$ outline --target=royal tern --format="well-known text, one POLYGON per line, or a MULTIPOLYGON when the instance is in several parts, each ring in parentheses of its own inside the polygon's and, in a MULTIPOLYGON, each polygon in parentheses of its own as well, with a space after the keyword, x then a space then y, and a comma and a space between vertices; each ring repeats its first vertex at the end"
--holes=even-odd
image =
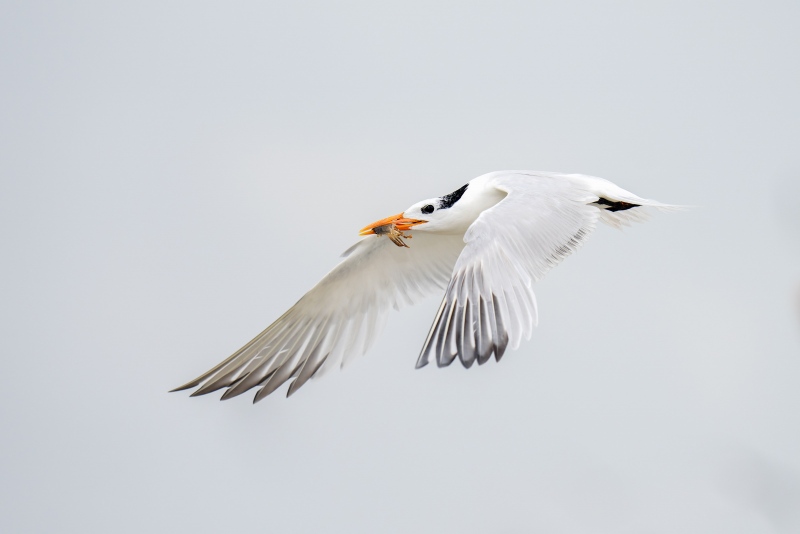
POLYGON ((261 400, 294 376, 286 394, 290 396, 310 378, 366 352, 384 323, 389 308, 398 309, 438 290, 447 288, 415 366, 420 369, 434 359, 439 367, 448 366, 457 356, 466 368, 487 362, 493 354, 498 362, 508 347, 517 349, 523 338, 529 339, 537 320, 537 307, 532 285, 583 242, 599 221, 617 227, 645 219, 647 208, 667 209, 676 207, 638 197, 606 180, 592 176, 530 171, 500 171, 479 176, 450 194, 417 202, 401 213, 367 225, 359 234, 365 237, 344 252, 342 261, 283 315, 235 353, 205 373, 172 391, 199 387, 192 396, 227 388, 221 399, 233 397, 259 386, 253 402, 261 400))

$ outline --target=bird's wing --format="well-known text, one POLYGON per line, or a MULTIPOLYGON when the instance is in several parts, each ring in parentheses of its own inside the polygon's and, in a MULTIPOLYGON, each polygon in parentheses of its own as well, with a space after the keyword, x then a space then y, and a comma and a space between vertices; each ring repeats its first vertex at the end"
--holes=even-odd
POLYGON ((458 356, 465 367, 487 362, 493 353, 498 361, 507 347, 517 348, 522 338, 529 339, 538 316, 532 284, 544 276, 546 272, 575 250, 593 229, 603 210, 594 203, 600 196, 575 178, 547 173, 504 173, 486 184, 508 194, 499 203, 481 213, 465 234, 466 246, 457 261, 447 290, 417 362, 417 368, 426 365, 432 357, 440 367, 448 365, 458 356))
POLYGON ((382 326, 389 307, 398 308, 445 286, 450 277, 455 262, 464 245, 460 236, 438 236, 417 232, 408 243, 409 248, 398 247, 388 239, 375 235, 364 238, 343 254, 344 259, 282 316, 252 340, 228 358, 207 372, 173 391, 202 386, 192 395, 200 395, 228 387, 222 399, 238 395, 256 386, 262 386, 255 396, 254 403, 274 391, 290 378, 296 376, 288 390, 290 395, 317 373, 342 364, 350 358, 364 353, 382 326))

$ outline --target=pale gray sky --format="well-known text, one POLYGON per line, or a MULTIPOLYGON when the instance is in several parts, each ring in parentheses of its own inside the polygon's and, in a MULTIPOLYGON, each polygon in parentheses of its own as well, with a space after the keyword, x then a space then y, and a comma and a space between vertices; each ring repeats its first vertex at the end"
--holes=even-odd
POLYGON ((0 379, 0 531, 10 532, 553 533, 796 532, 800 527, 800 55, 798 2, 669 2, 69 2, 4 2, 0 10, 0 214, 2 353, 6 368, 0 379), (252 407, 249 394, 227 402, 165 393, 228 355, 278 316, 333 266, 364 224, 453 189, 483 172, 512 168, 577 172, 605 177, 644 197, 701 208, 664 215, 623 232, 604 227, 537 286, 541 322, 530 343, 483 368, 413 369, 439 297, 391 316, 389 327, 369 354, 344 371, 310 383, 288 401, 279 393, 252 407))

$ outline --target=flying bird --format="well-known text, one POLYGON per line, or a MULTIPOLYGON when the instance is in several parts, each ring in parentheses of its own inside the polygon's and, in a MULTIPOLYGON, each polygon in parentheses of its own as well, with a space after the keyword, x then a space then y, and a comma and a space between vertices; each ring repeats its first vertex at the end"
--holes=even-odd
POLYGON ((517 349, 523 338, 528 340, 537 321, 537 306, 532 284, 582 244, 599 221, 617 227, 646 219, 647 208, 672 209, 676 207, 640 197, 604 179, 585 175, 530 171, 500 171, 481 175, 449 194, 417 202, 403 212, 369 224, 359 232, 364 237, 343 253, 343 260, 276 321, 224 361, 174 391, 199 387, 191 396, 201 395, 227 388, 221 398, 226 400, 258 386, 253 403, 261 400, 292 378, 287 393, 288 397, 309 380, 366 352, 383 326, 389 309, 411 304, 422 297, 446 289, 416 363, 418 369, 433 361, 442 368, 458 358, 465 368, 501 359, 507 348, 517 349))

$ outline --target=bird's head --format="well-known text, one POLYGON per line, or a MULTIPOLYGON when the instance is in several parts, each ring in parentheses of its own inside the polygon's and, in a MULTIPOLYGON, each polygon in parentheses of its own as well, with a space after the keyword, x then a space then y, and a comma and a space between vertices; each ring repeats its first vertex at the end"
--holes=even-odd
POLYGON ((455 209, 456 203, 463 195, 467 189, 467 184, 452 193, 441 197, 428 199, 415 203, 403 212, 372 223, 361 230, 359 235, 382 234, 388 233, 390 229, 395 229, 401 232, 410 230, 440 233, 456 233, 464 230, 472 221, 465 223, 463 210, 455 209))

